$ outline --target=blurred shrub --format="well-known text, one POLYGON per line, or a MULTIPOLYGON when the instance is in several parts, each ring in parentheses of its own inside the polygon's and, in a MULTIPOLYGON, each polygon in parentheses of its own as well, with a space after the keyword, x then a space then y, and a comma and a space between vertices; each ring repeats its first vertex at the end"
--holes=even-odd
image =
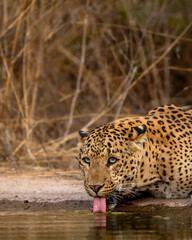
POLYGON ((75 159, 76 151, 76 131, 84 127, 93 127, 118 117, 134 114, 143 114, 148 110, 158 105, 172 103, 179 105, 191 105, 192 73, 192 42, 190 29, 178 42, 177 38, 190 23, 192 2, 188 0, 147 0, 143 1, 137 0, 129 1, 125 0, 117 1, 52 0, 1 0, 0 5, 0 103, 1 132, 0 143, 0 162, 9 166, 43 166, 53 168, 73 169, 77 167, 75 159), (173 47, 164 55, 174 41, 176 41, 173 47), (158 60, 163 55, 162 60, 158 60), (153 64, 153 68, 149 68, 153 64))

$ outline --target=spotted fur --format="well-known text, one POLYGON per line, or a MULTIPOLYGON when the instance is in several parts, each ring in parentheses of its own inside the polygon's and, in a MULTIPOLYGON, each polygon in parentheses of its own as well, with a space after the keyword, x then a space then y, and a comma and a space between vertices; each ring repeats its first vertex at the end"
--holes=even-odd
POLYGON ((137 192, 146 191, 150 192, 154 197, 173 198, 185 198, 191 194, 192 190, 192 112, 183 110, 173 105, 167 105, 151 110, 147 115, 139 117, 120 119, 102 126, 96 128, 88 133, 80 132, 81 142, 79 157, 79 164, 84 176, 84 183, 86 191, 93 197, 97 196, 104 197, 102 196, 117 198, 119 194, 124 195, 137 194, 137 192))

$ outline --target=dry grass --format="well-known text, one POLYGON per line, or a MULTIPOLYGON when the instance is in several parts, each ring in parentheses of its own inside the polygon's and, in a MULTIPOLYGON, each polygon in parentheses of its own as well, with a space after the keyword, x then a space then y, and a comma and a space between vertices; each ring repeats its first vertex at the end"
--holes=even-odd
POLYGON ((77 130, 84 128, 92 128, 98 125, 122 116, 133 114, 141 114, 158 105, 170 103, 187 106, 192 104, 191 92, 192 88, 192 61, 191 57, 192 45, 191 31, 192 27, 191 10, 192 4, 190 0, 145 1, 137 0, 106 1, 52 0, 1 0, 0 5, 0 105, 0 165, 22 169, 45 167, 51 170, 59 169, 70 170, 77 168, 75 157, 77 152, 76 146, 77 140, 77 130))

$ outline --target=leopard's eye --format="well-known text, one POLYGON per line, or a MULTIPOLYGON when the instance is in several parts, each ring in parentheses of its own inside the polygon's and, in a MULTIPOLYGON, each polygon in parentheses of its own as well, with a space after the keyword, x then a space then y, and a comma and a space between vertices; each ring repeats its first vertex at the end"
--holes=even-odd
POLYGON ((108 159, 108 163, 106 164, 111 165, 117 162, 118 159, 113 157, 111 157, 108 159))
POLYGON ((82 159, 85 163, 90 165, 90 159, 87 157, 85 157, 82 159))

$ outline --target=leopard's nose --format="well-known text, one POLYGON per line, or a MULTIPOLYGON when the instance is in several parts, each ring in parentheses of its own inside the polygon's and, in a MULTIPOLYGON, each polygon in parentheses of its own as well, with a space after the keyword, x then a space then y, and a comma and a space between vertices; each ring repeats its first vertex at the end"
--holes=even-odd
POLYGON ((99 191, 104 185, 89 185, 90 188, 97 194, 99 191))

